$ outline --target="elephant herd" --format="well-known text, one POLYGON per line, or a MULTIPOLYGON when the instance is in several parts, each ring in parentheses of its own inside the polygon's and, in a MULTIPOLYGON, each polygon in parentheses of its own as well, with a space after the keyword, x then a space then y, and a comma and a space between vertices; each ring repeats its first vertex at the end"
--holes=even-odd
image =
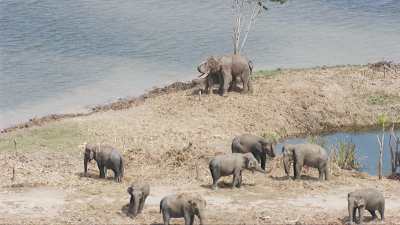
MULTIPOLYGON (((240 188, 242 181, 242 170, 259 171, 257 172, 266 173, 266 164, 267 158, 275 158, 275 142, 261 137, 249 134, 244 134, 234 138, 232 142, 231 149, 232 153, 217 155, 209 161, 209 167, 212 178, 212 182, 211 189, 218 189, 218 181, 221 177, 233 175, 232 188, 240 188)), ((318 145, 312 144, 285 144, 282 148, 282 154, 285 173, 289 176, 290 166, 293 163, 294 179, 300 179, 302 166, 306 166, 318 169, 319 175, 319 180, 329 180, 329 158, 326 150, 318 145)), ((165 196, 160 202, 160 213, 162 213, 164 224, 168 225, 170 218, 184 218, 186 225, 192 225, 194 221, 194 217, 198 216, 201 225, 205 221, 204 211, 207 205, 205 200, 199 194, 182 193, 165 196)), ((98 145, 86 144, 84 154, 84 175, 87 176, 87 164, 92 160, 96 160, 100 173, 100 178, 105 178, 108 169, 114 171, 114 180, 121 183, 124 173, 124 162, 120 153, 113 147, 106 145, 98 145)), ((375 212, 378 211, 383 221, 384 217, 385 200, 381 192, 375 189, 361 189, 348 193, 348 210, 350 223, 357 222, 356 215, 358 210, 359 217, 358 222, 362 222, 364 209, 368 210, 374 219, 377 217, 375 212)), ((127 191, 130 196, 128 211, 128 215, 134 217, 142 212, 146 199, 150 193, 150 186, 147 184, 140 184, 134 183, 128 187, 127 191)))
MULTIPOLYGON (((211 188, 215 191, 218 187, 218 181, 221 177, 233 175, 232 188, 240 188, 242 184, 242 170, 248 170, 266 173, 266 166, 267 158, 275 158, 275 142, 261 137, 249 134, 244 134, 234 138, 231 145, 232 153, 228 154, 217 155, 208 162, 212 180, 211 188)), ((242 82, 242 93, 252 92, 253 89, 250 78, 253 68, 253 62, 238 54, 216 57, 209 57, 196 68, 201 73, 199 77, 205 80, 205 90, 207 94, 211 93, 214 83, 219 83, 219 94, 223 95, 237 87, 238 82, 242 82)), ((293 165, 294 179, 300 179, 303 166, 307 166, 318 169, 319 175, 319 180, 329 180, 329 158, 325 149, 316 144, 285 144, 282 148, 282 155, 285 174, 289 176, 291 163, 293 165)), ((202 225, 205 219, 204 213, 207 203, 201 196, 188 193, 183 193, 165 196, 160 202, 160 210, 165 225, 169 224, 170 218, 184 218, 186 225, 192 225, 196 215, 202 225)), ((122 156, 113 146, 85 144, 84 157, 84 175, 87 176, 87 164, 92 160, 96 161, 100 174, 100 178, 106 178, 107 169, 111 169, 114 173, 114 181, 121 182, 124 175, 124 161, 122 156)), ((375 219, 378 210, 383 221, 384 217, 385 200, 381 192, 375 189, 361 189, 348 194, 348 210, 350 223, 356 222, 356 211, 360 215, 358 220, 361 224, 364 209, 368 210, 375 219)), ((130 196, 128 215, 134 217, 142 212, 146 199, 150 193, 150 185, 134 183, 128 187, 127 191, 130 196)))

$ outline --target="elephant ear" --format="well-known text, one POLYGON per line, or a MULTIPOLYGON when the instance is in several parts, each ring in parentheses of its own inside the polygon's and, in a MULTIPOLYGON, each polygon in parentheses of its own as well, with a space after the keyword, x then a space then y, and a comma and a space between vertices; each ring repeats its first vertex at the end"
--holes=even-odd
POLYGON ((220 64, 218 60, 213 56, 212 56, 208 58, 207 63, 208 66, 210 70, 210 72, 216 72, 220 70, 220 64))
POLYGON ((197 209, 198 207, 198 205, 196 201, 194 200, 188 200, 189 205, 191 208, 192 209, 197 209))
POLYGON ((358 207, 364 207, 365 205, 365 200, 364 199, 360 197, 361 198, 357 198, 355 201, 355 205, 358 207))
POLYGON ((251 154, 253 153, 246 153, 245 155, 244 153, 244 158, 245 160, 244 165, 245 163, 245 168, 252 168, 256 166, 257 162, 253 155, 251 154))

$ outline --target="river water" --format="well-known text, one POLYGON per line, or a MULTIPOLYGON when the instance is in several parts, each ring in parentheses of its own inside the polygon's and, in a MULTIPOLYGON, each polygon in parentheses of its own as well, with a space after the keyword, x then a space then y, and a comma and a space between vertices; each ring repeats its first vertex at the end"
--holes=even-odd
MULTIPOLYGON (((338 143, 354 143, 356 152, 356 157, 361 166, 360 170, 369 174, 373 175, 377 175, 378 170, 379 148, 379 144, 377 138, 377 134, 380 138, 382 134, 382 131, 365 131, 361 132, 339 132, 326 135, 319 136, 319 141, 329 152, 333 149, 337 149, 338 143)), ((384 175, 389 175, 391 172, 391 168, 389 142, 389 132, 385 132, 384 142, 383 165, 383 171, 384 175)), ((277 151, 280 152, 283 144, 286 143, 294 144, 310 142, 310 138, 291 138, 277 145, 277 151)), ((400 135, 400 129, 395 132, 398 135, 400 135)))
MULTIPOLYGON (((0 129, 35 116, 40 116, 51 113, 77 112, 95 104, 107 103, 121 97, 137 95, 154 86, 159 86, 175 81, 192 79, 196 76, 195 65, 208 55, 230 53, 232 48, 231 34, 232 28, 232 13, 229 0, 203 0, 199 1, 165 0, 128 1, 124 0, 82 0, 78 1, 60 0, 0 0, 0 129)), ((362 64, 384 59, 400 61, 400 0, 293 0, 285 5, 271 5, 270 9, 257 20, 254 31, 250 35, 244 51, 255 63, 256 69, 284 67, 306 67, 318 65, 353 64, 362 64)))

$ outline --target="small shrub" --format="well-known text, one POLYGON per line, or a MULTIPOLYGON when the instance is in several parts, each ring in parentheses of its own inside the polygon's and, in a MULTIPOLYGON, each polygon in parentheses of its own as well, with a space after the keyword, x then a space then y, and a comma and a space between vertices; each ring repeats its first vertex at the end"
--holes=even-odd
POLYGON ((269 140, 274 141, 272 142, 278 143, 281 138, 281 137, 278 133, 274 132, 265 132, 267 133, 263 133, 261 136, 266 139, 269 140))
POLYGON ((359 170, 361 169, 361 165, 356 155, 356 147, 354 143, 350 142, 340 142, 331 150, 334 151, 334 159, 330 159, 332 160, 342 169, 350 170, 355 169, 355 170, 359 170))

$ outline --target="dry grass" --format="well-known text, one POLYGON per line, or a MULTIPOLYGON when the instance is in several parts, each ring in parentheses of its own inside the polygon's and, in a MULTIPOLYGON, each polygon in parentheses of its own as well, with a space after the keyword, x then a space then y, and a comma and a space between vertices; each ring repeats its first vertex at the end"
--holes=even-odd
MULTIPOLYGON (((159 200, 165 195, 184 191, 195 192, 205 196, 209 204, 208 218, 209 224, 249 224, 308 223, 341 224, 346 218, 346 194, 355 188, 376 186, 385 192, 388 200, 387 223, 399 221, 400 204, 399 182, 384 179, 378 182, 376 178, 364 174, 342 171, 332 165, 333 177, 328 183, 315 181, 316 170, 305 171, 302 181, 293 181, 285 177, 279 156, 268 165, 273 171, 268 175, 244 173, 244 187, 239 190, 230 190, 231 177, 223 178, 222 188, 217 191, 209 190, 211 179, 208 169, 208 161, 213 155, 229 152, 232 138, 240 133, 251 133, 259 135, 272 134, 276 137, 286 137, 361 126, 372 126, 378 115, 384 112, 389 116, 399 115, 400 101, 396 100, 379 104, 366 104, 366 96, 384 92, 390 96, 399 95, 400 78, 364 75, 365 67, 351 66, 347 67, 319 68, 298 70, 283 70, 264 77, 261 72, 254 80, 254 94, 229 93, 226 98, 215 95, 197 97, 192 89, 151 97, 138 106, 118 111, 99 112, 89 116, 72 118, 0 135, 0 157, 4 172, 0 180, 2 189, 17 194, 12 186, 20 186, 24 191, 29 186, 35 187, 40 186, 51 187, 63 194, 62 209, 57 216, 47 215, 35 216, 35 211, 27 206, 23 215, 4 214, 0 205, 0 221, 11 223, 55 224, 106 223, 118 224, 135 223, 156 224, 162 221, 158 209, 159 200), (121 150, 126 162, 126 175, 122 184, 118 184, 109 179, 99 180, 96 165, 91 163, 88 178, 82 176, 83 169, 82 150, 78 147, 85 141, 111 144, 121 150), (125 188, 133 181, 145 181, 151 185, 151 194, 143 214, 134 220, 126 217, 121 209, 130 200, 125 188), (18 144, 18 155, 14 153, 13 142, 14 138, 18 144), (13 165, 16 169, 15 181, 11 180, 13 165)), ((12 202, 17 200, 0 194, 0 198, 12 202)), ((14 203, 15 210, 20 206, 14 203)))

